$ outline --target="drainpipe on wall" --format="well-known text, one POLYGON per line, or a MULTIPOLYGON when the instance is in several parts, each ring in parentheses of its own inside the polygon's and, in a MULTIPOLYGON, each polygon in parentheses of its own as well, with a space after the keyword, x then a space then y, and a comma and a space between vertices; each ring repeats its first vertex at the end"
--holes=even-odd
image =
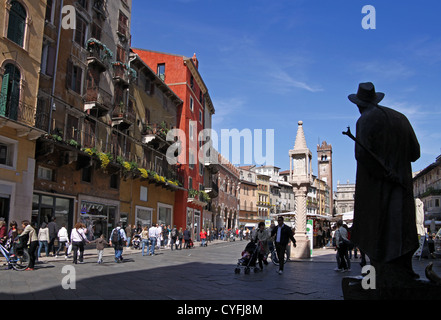
POLYGON ((58 65, 58 61, 60 42, 61 33, 62 19, 62 11, 64 3, 64 2, 65 1, 61 0, 60 4, 59 19, 58 32, 57 39, 56 56, 55 54, 54 72, 53 81, 51 94, 50 103, 49 117, 48 132, 50 135, 52 128, 52 116, 54 108, 54 98, 56 81, 58 65))

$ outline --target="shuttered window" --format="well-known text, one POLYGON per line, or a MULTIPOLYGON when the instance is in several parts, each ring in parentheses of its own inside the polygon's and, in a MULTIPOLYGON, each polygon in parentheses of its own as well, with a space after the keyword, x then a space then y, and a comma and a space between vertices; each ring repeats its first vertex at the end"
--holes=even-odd
POLYGON ((8 33, 7 35, 8 39, 9 39, 17 44, 22 47, 24 46, 24 39, 26 24, 26 18, 27 16, 26 11, 20 3, 16 1, 11 1, 11 7, 9 15, 8 29, 8 33))

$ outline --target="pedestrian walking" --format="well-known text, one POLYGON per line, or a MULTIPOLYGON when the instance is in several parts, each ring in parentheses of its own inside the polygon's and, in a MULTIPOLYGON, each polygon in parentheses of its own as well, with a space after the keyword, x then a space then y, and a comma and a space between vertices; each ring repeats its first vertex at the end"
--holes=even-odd
POLYGON ((105 240, 103 233, 100 237, 90 242, 96 244, 96 247, 98 258, 97 264, 102 264, 103 262, 103 258, 104 248, 110 244, 105 240))
POLYGON ((124 243, 128 240, 126 234, 122 228, 121 227, 121 223, 119 222, 116 227, 112 230, 109 242, 110 245, 114 247, 115 255, 115 263, 119 263, 123 261, 123 256, 122 258, 124 243))
POLYGON ((83 262, 84 248, 85 244, 89 242, 86 236, 83 223, 77 222, 71 232, 71 239, 73 255, 73 263, 76 264, 81 264, 85 262, 83 262), (79 257, 78 255, 79 252, 79 257))
POLYGON ((294 247, 296 247, 296 242, 293 235, 292 229, 288 226, 284 224, 284 220, 283 216, 278 216, 278 225, 273 228, 271 232, 271 236, 275 236, 275 245, 278 258, 279 262, 279 268, 278 272, 280 275, 283 274, 284 266, 284 254, 289 241, 290 239, 293 243, 294 247))
POLYGON ((142 256, 148 255, 149 253, 149 235, 148 226, 144 226, 140 234, 141 239, 142 251, 142 256), (145 248, 147 248, 146 252, 145 249, 145 248), (145 252, 146 254, 143 253, 145 252))
POLYGON ((127 238, 127 243, 126 247, 129 248, 131 240, 132 229, 130 225, 131 224, 128 224, 125 229, 125 233, 127 238))
POLYGON ((176 247, 177 250, 179 245, 179 250, 182 250, 182 245, 184 234, 183 236, 183 231, 182 227, 180 227, 178 233, 178 237, 176 247))
POLYGON ((55 257, 58 257, 59 253, 62 249, 64 249, 65 255, 65 259, 67 259, 67 252, 69 244, 69 236, 65 224, 62 224, 62 226, 58 232, 57 235, 59 243, 59 246, 57 251, 55 257))
POLYGON ((188 231, 188 227, 187 227, 184 232, 183 235, 185 243, 184 249, 190 249, 189 243, 191 238, 191 234, 189 229, 188 231))
POLYGON ((27 237, 27 245, 28 251, 30 258, 30 262, 28 268, 24 271, 33 271, 34 269, 35 263, 37 256, 38 242, 38 238, 36 230, 33 228, 28 220, 23 220, 22 223, 23 231, 20 235, 20 237, 27 237))
POLYGON ((44 246, 45 249, 46 257, 50 256, 49 255, 49 249, 48 245, 49 241, 49 230, 46 224, 46 223, 43 222, 38 232, 38 240, 39 244, 37 256, 37 261, 41 256, 41 251, 44 246))
POLYGON ((258 244, 256 245, 260 246, 260 249, 258 254, 258 258, 259 266, 260 270, 263 270, 263 262, 266 266, 268 263, 266 257, 268 256, 269 250, 268 242, 271 237, 269 231, 268 233, 268 229, 265 229, 265 222, 259 222, 257 231, 254 239, 251 239, 258 244))
POLYGON ((50 254, 51 250, 54 257, 56 254, 55 241, 57 238, 59 228, 56 222, 56 217, 53 217, 49 223, 48 226, 49 233, 49 237, 48 250, 50 254))
POLYGON ((152 224, 148 231, 149 235, 150 245, 149 255, 154 255, 155 253, 155 249, 157 238, 157 234, 156 236, 157 230, 156 225, 152 224))
POLYGON ((175 224, 172 230, 171 228, 170 237, 170 247, 172 251, 174 245, 176 250, 177 249, 177 245, 178 231, 176 227, 176 225, 175 224))
POLYGON ((202 229, 200 233, 201 245, 202 247, 207 246, 206 240, 207 236, 207 234, 205 230, 206 229, 202 229))
POLYGON ((340 263, 337 270, 336 271, 346 272, 350 271, 350 261, 348 255, 348 248, 347 241, 349 241, 347 238, 348 234, 347 233, 347 229, 343 226, 343 222, 344 221, 340 220, 337 223, 337 229, 335 234, 337 250, 339 257, 339 261, 340 263))

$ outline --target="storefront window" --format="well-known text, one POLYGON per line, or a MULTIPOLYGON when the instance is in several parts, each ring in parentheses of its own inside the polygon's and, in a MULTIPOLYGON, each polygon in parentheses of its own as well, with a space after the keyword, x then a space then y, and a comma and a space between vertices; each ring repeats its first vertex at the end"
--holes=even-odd
POLYGON ((72 199, 36 194, 33 195, 31 224, 35 227, 39 228, 43 222, 47 224, 53 219, 51 218, 56 218, 56 222, 59 228, 64 224, 68 231, 73 228, 73 201, 72 199))
POLYGON ((152 212, 153 210, 149 208, 144 208, 138 207, 136 210, 136 223, 135 221, 136 226, 142 226, 140 227, 148 226, 150 227, 152 223, 152 212))
POLYGON ((61 198, 56 198, 55 212, 56 222, 59 227, 63 226, 64 224, 66 228, 67 228, 69 224, 69 214, 72 200, 61 198))
POLYGON ((110 232, 113 228, 115 224, 116 207, 103 204, 87 202, 88 201, 82 201, 81 206, 81 213, 80 220, 86 227, 88 231, 87 236, 89 240, 93 240, 100 237, 103 233, 106 239, 107 239, 110 232))
POLYGON ((172 207, 164 206, 159 206, 159 213, 158 220, 158 224, 171 225, 172 223, 172 207))

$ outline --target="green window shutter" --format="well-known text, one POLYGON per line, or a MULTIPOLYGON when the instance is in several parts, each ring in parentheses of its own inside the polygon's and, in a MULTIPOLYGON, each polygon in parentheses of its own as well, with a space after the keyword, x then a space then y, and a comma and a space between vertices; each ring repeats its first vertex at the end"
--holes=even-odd
POLYGON ((3 77, 2 85, 1 89, 0 102, 0 116, 5 116, 6 114, 6 107, 8 94, 9 78, 9 74, 5 74, 3 77))
POLYGON ((21 4, 16 1, 11 1, 11 9, 9 14, 8 31, 7 37, 11 40, 16 43, 23 48, 24 42, 24 37, 26 25, 26 20, 27 14, 24 8, 21 4))

